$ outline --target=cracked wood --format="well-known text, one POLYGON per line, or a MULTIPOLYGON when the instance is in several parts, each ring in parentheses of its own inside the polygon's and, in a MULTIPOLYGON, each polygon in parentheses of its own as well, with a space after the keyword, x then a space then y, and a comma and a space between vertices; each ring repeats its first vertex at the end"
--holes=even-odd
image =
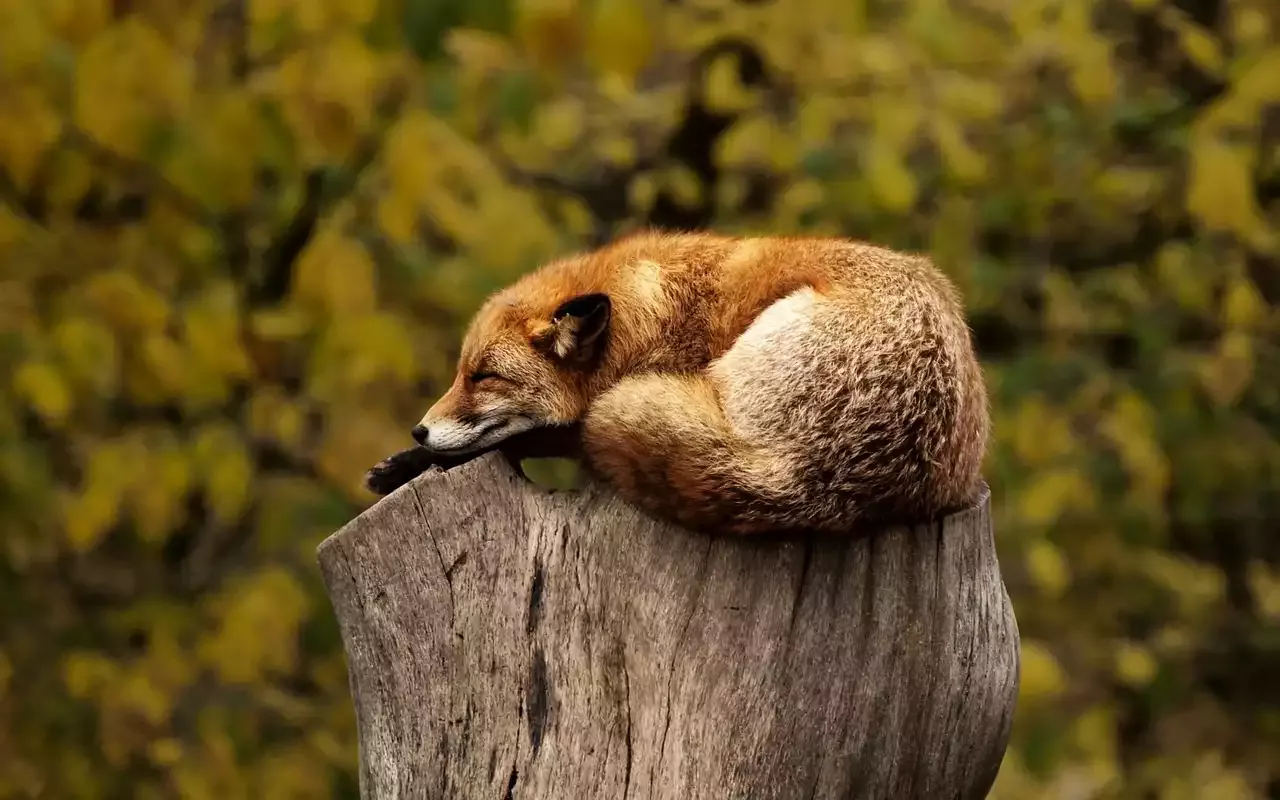
POLYGON ((445 473, 431 472, 394 492, 321 544, 318 557, 344 642, 359 730, 362 798, 681 800, 732 798, 982 798, 988 792, 1007 744, 1018 680, 1018 632, 995 556, 987 499, 940 522, 846 538, 752 539, 699 536, 649 519, 598 486, 574 493, 547 493, 530 484, 499 455, 490 455, 445 473))

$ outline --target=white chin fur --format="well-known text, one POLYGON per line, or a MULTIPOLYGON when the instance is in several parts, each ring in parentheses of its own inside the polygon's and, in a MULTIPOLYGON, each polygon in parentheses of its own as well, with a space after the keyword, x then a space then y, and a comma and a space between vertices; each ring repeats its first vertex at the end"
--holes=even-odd
POLYGON ((531 419, 523 417, 511 417, 503 420, 490 419, 468 424, 452 420, 439 420, 428 425, 427 449, 445 454, 461 455, 490 447, 516 434, 532 429, 534 425, 531 419))

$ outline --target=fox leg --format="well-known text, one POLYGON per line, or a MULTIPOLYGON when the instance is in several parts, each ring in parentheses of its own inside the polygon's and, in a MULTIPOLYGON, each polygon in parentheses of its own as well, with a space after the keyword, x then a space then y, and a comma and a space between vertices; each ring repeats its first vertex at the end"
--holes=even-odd
POLYGON ((721 404, 715 384, 707 373, 666 375, 652 374, 627 377, 595 400, 583 423, 582 446, 587 467, 633 505, 690 529, 713 533, 749 533, 778 529, 801 521, 787 518, 785 459, 750 445, 736 433, 721 404))
POLYGON ((364 478, 365 488, 378 495, 385 496, 432 468, 447 470, 454 468, 495 450, 500 451, 517 470, 520 461, 527 458, 574 457, 578 455, 578 442, 580 434, 576 425, 551 428, 538 428, 521 433, 490 448, 458 456, 441 456, 419 446, 404 450, 390 456, 369 469, 364 478))

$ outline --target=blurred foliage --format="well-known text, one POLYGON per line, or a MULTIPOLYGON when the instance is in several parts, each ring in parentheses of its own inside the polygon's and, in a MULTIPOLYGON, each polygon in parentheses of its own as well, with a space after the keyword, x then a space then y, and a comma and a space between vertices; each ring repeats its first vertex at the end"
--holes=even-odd
POLYGON ((842 234, 930 252, 964 289, 991 383, 996 432, 989 467, 1002 560, 1025 640, 1022 704, 995 797, 1234 798, 1280 796, 1280 241, 1280 7, 1272 0, 335 0, 0 0, 0 604, 0 798, 227 798, 355 797, 356 740, 339 639, 314 566, 314 546, 371 500, 358 486, 364 467, 405 444, 408 428, 449 378, 460 327, 485 294, 551 255, 591 245, 636 225, 842 234))

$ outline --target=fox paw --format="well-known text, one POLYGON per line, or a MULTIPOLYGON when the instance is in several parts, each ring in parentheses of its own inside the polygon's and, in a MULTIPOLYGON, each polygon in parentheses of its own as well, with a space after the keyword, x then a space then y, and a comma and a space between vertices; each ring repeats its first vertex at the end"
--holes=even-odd
POLYGON ((367 471, 364 480, 365 487, 377 495, 385 496, 417 477, 433 465, 432 457, 422 448, 414 447, 395 454, 375 465, 367 471))

